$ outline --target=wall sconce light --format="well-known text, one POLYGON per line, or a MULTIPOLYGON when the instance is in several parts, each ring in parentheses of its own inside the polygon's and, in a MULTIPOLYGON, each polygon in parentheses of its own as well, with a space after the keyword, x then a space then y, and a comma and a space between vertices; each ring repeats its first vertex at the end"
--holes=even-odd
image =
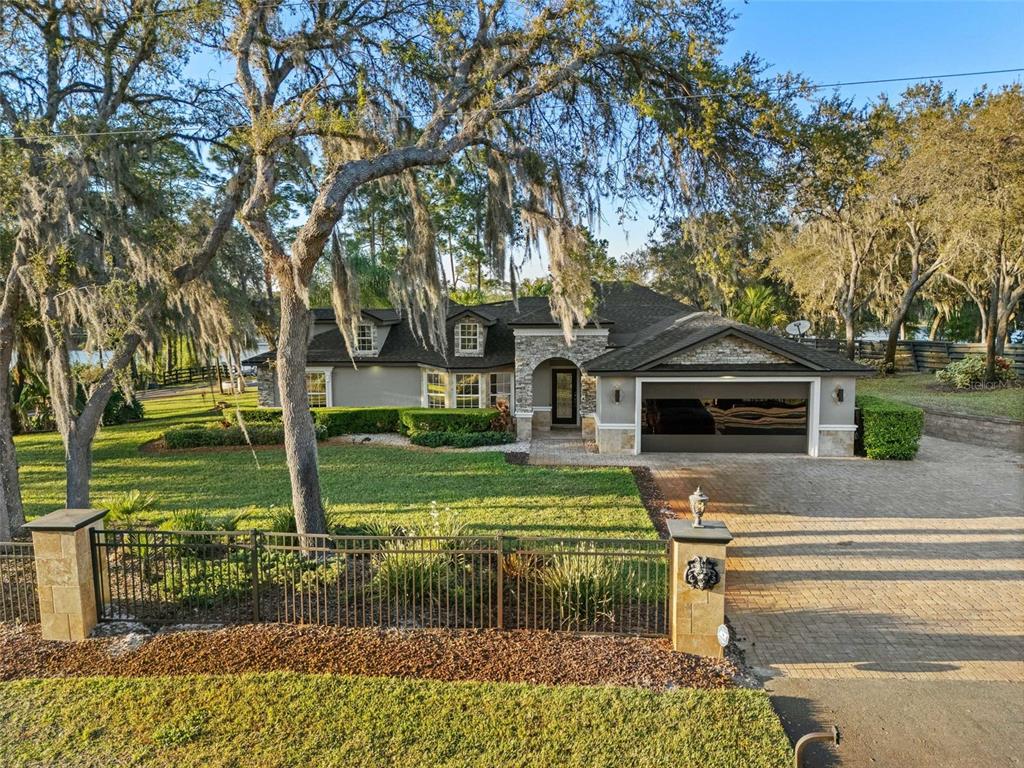
POLYGON ((621 403, 621 388, 615 385, 613 393, 614 403, 621 403))
POLYGON ((844 400, 845 393, 843 387, 837 386, 834 390, 834 401, 841 404, 844 400))

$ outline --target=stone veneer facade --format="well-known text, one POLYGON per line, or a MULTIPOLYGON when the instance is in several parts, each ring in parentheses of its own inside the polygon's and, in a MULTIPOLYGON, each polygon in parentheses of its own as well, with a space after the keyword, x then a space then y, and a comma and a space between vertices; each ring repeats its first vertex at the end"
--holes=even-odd
POLYGON ((676 355, 665 358, 662 362, 668 364, 761 364, 773 364, 790 362, 787 358, 741 338, 733 336, 727 336, 701 344, 694 348, 688 349, 676 355))
MULTIPOLYGON (((607 331, 578 333, 571 344, 567 344, 561 330, 553 330, 549 333, 515 332, 515 415, 519 439, 529 439, 533 429, 533 374, 538 365, 553 358, 567 359, 579 368, 585 362, 598 356, 607 350, 607 331)), ((591 440, 594 436, 594 414, 596 410, 597 387, 595 377, 581 374, 579 414, 584 438, 591 440)))

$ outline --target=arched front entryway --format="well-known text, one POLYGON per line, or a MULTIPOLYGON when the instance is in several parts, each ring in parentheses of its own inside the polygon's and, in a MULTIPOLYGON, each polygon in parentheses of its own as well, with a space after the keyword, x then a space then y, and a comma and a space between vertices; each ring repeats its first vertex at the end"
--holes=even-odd
MULTIPOLYGON (((575 413, 570 426, 581 426, 584 437, 593 437, 596 405, 596 379, 582 372, 584 363, 602 354, 607 348, 607 330, 581 329, 571 343, 567 343, 558 329, 517 329, 515 336, 515 414, 517 431, 521 440, 529 440, 535 428, 547 431, 551 430, 554 388, 558 381, 551 373, 560 369, 575 371, 575 395, 563 393, 564 401, 575 405, 575 413)), ((562 384, 571 383, 567 374, 562 377, 562 384)))
POLYGON ((533 401, 533 425, 535 429, 545 429, 563 427, 577 427, 580 422, 580 414, 581 376, 579 367, 572 361, 566 358, 554 357, 543 361, 535 367, 531 377, 533 401))

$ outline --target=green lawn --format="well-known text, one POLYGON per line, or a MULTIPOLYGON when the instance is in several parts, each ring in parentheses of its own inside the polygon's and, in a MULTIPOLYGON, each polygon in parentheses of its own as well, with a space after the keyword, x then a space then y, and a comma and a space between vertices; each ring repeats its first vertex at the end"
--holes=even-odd
MULTIPOLYGON (((656 537, 628 469, 585 468, 573 469, 512 466, 498 452, 470 453, 414 451, 398 447, 324 446, 320 450, 321 484, 335 525, 356 525, 372 517, 386 516, 398 524, 415 526, 426 521, 432 500, 458 513, 473 533, 513 529, 525 535, 656 537)), ((251 512, 243 527, 258 527, 269 519, 271 506, 289 506, 290 492, 283 450, 276 448, 258 449, 259 469, 249 450, 142 454, 138 446, 157 437, 172 424, 213 419, 209 397, 192 394, 146 400, 146 418, 142 423, 105 428, 95 441, 92 504, 101 507, 115 495, 135 488, 156 493, 159 500, 152 522, 161 522, 171 511, 198 508, 214 514, 251 512)), ((25 435, 16 439, 27 515, 36 516, 63 506, 64 478, 62 446, 56 434, 25 435)), ((241 400, 253 404, 254 395, 249 394, 241 400)))
POLYGON ((461 683, 277 673, 265 675, 123 679, 101 678, 30 680, 0 684, 0 764, 7 766, 59 765, 74 768, 89 766, 345 766, 403 768, 414 766, 538 766, 626 766, 637 768, 676 766, 780 768, 791 760, 787 739, 765 693, 749 690, 656 692, 618 687, 552 687, 517 684, 461 683))
POLYGON ((936 379, 933 373, 917 373, 858 380, 857 393, 875 395, 929 409, 980 416, 994 416, 1024 420, 1024 390, 1019 388, 952 392, 935 389, 936 379))

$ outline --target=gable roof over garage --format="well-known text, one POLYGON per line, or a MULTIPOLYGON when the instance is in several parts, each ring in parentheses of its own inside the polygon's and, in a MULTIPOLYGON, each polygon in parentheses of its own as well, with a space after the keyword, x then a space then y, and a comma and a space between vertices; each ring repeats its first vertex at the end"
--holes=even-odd
POLYGON ((737 370, 790 372, 797 371, 840 372, 854 374, 872 373, 872 369, 839 356, 708 312, 696 311, 681 313, 660 322, 628 344, 588 361, 584 366, 589 374, 616 373, 737 370))

